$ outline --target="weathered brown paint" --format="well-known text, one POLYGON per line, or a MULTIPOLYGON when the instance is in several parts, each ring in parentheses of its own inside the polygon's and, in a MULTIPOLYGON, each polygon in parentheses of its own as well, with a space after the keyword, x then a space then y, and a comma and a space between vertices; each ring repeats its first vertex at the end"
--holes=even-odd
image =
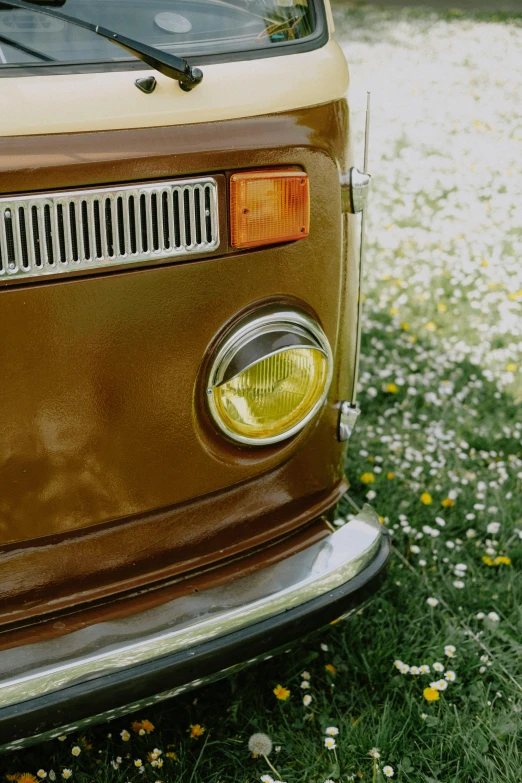
MULTIPOLYGON (((246 252, 233 252, 224 244, 218 256, 59 279, 6 285, 0 291, 2 414, 0 446, 0 622, 11 623, 81 605, 162 582, 258 548, 301 527, 336 502, 344 488, 343 469, 344 447, 335 440, 339 400, 346 398, 351 376, 356 285, 351 220, 342 229, 338 169, 346 166, 346 103, 340 102, 279 115, 192 126, 0 140, 0 193, 6 194, 150 180, 266 166, 298 165, 309 173, 311 190, 311 236, 298 242, 246 252), (296 438, 270 448, 242 448, 221 438, 207 419, 202 383, 209 347, 239 315, 266 301, 300 306, 319 319, 335 352, 336 369, 328 400, 320 416, 296 438)), ((227 210, 221 202, 222 221, 227 210)))

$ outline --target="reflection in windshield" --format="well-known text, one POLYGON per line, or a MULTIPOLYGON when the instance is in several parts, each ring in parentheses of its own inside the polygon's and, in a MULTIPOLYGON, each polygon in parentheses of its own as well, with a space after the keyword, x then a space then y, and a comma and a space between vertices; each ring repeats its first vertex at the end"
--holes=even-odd
MULTIPOLYGON (((61 11, 82 20, 114 30, 121 34, 183 57, 262 49, 281 43, 302 40, 314 32, 313 0, 65 0, 58 4, 61 11)), ((28 10, 13 8, 0 3, 0 65, 33 64, 43 61, 30 52, 42 52, 48 61, 67 62, 127 61, 132 57, 90 32, 28 10)), ((43 2, 42 7, 52 7, 55 3, 43 2)))

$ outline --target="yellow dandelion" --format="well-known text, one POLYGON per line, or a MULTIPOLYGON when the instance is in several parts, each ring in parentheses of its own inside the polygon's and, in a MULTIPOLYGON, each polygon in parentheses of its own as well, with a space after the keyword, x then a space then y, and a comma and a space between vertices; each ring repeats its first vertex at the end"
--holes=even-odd
POLYGON ((141 722, 141 728, 145 730, 147 734, 148 734, 154 731, 155 727, 149 720, 146 719, 141 722))
POLYGON ((400 326, 402 330, 407 331, 410 329, 409 323, 405 322, 402 322, 400 326))
POLYGON ((511 565, 511 560, 509 557, 505 556, 497 556, 496 558, 495 556, 494 564, 495 566, 503 564, 506 565, 511 565))
POLYGON ((425 505, 427 505, 431 504, 433 499, 432 498, 431 494, 427 492, 425 492, 421 494, 420 498, 421 502, 425 505))
POLYGON ((172 759, 177 760, 178 757, 177 757, 176 753, 172 751, 169 751, 165 753, 165 756, 172 759))
POLYGON ((423 694, 425 699, 430 702, 433 701, 438 701, 440 698, 440 694, 438 690, 430 686, 424 689, 423 694))
POLYGON ((453 500, 451 498, 447 497, 443 500, 442 499, 441 505, 446 508, 449 508, 454 506, 455 504, 453 500))
POLYGON ((489 262, 485 259, 483 259, 482 263, 481 261, 481 266, 483 267, 487 267, 489 266, 489 262))
POLYGON ((442 313, 446 312, 447 310, 447 305, 443 303, 439 303, 437 306, 437 310, 442 313))
POLYGON ((334 675, 338 672, 337 671, 336 667, 332 664, 326 664, 325 666, 325 670, 334 675))
POLYGON ((511 372, 516 372, 517 368, 517 365, 513 363, 509 363, 506 367, 506 371, 511 372))
POLYGON ((290 694, 290 690, 286 688, 279 684, 272 690, 278 700, 285 701, 289 698, 290 694))
POLYGON ((388 472, 387 475, 387 479, 391 480, 395 478, 395 474, 392 472, 388 472))
POLYGON ((396 384, 392 382, 393 383, 388 383, 385 388, 386 393, 396 394, 399 390, 396 384))
POLYGON ((198 738, 203 735, 205 731, 205 727, 199 724, 196 724, 192 725, 192 723, 189 727, 188 731, 190 732, 190 737, 193 738, 198 738))
POLYGON ((365 483, 366 484, 370 484, 375 482, 375 478, 373 473, 369 472, 367 472, 362 474, 360 478, 361 482, 365 483))
POLYGON ((495 564, 494 563, 493 559, 489 556, 486 555, 482 557, 482 561, 488 566, 491 567, 495 564))
POLYGON ((390 310, 390 314, 393 315, 398 315, 399 313, 399 309, 394 307, 393 306, 390 310))
POLYGON ((30 773, 20 773, 22 774, 12 776, 11 779, 15 780, 19 783, 38 783, 38 779, 30 773))

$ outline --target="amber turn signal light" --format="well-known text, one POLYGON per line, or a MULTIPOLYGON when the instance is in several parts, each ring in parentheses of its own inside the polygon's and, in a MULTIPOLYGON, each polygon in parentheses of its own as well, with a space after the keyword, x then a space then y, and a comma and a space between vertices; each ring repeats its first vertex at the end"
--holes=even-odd
POLYGON ((310 207, 309 198, 309 183, 307 174, 297 170, 260 170, 233 174, 230 179, 231 245, 236 248, 247 248, 300 239, 308 236, 310 207))

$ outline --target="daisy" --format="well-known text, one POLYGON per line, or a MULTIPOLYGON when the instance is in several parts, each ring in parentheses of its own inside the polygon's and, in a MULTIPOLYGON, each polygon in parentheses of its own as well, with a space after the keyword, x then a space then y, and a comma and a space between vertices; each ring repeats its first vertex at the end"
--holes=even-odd
POLYGON ((312 701, 312 696, 308 694, 306 694, 303 698, 303 702, 304 706, 309 706, 312 701))
POLYGON ((437 662, 433 663, 433 669, 438 672, 442 672, 444 671, 444 667, 440 662, 437 662))
POLYGON ((419 667, 420 674, 426 674, 430 673, 430 666, 426 664, 424 664, 419 667))
POLYGON ((125 729, 121 731, 120 735, 123 741, 129 741, 130 737, 130 733, 126 730, 125 729))
POLYGON ((410 674, 413 675, 418 675, 420 674, 420 670, 419 667, 415 666, 411 666, 410 669, 410 674))
POLYGON ((454 657, 454 656, 456 652, 456 647, 452 645, 446 645, 444 649, 444 652, 447 657, 454 657))
POLYGON ((435 607, 439 604, 439 600, 437 598, 433 597, 429 597, 427 600, 428 605, 431 607, 435 607))
POLYGON ((65 779, 69 779, 72 775, 73 774, 71 769, 65 768, 62 772, 62 777, 65 779))
POLYGON ((449 681, 450 682, 452 682, 456 680, 456 676, 455 672, 449 670, 445 672, 445 679, 449 681))
POLYGON ((41 769, 36 772, 38 778, 43 779, 47 777, 47 773, 45 770, 41 769))
POLYGON ((74 746, 71 751, 72 755, 77 757, 78 756, 80 755, 81 751, 80 747, 78 746, 74 746))
POLYGON ((330 736, 337 736, 339 733, 339 729, 336 727, 332 727, 325 728, 325 733, 330 736))
POLYGON ((310 682, 307 680, 303 680, 301 683, 300 687, 303 689, 309 689, 310 687, 310 682))
POLYGON ((334 738, 332 737, 325 737, 324 743, 326 748, 329 750, 332 750, 336 748, 336 743, 334 738))
POLYGON ((495 612, 494 613, 493 611, 487 614, 488 619, 493 622, 498 622, 501 620, 500 619, 499 615, 495 612))
POLYGON ((394 770, 393 769, 390 765, 385 765, 382 769, 383 774, 387 777, 391 778, 394 774, 394 770))
POLYGON ((375 759, 379 759, 380 758, 380 754, 379 749, 374 747, 368 753, 368 755, 375 759))

